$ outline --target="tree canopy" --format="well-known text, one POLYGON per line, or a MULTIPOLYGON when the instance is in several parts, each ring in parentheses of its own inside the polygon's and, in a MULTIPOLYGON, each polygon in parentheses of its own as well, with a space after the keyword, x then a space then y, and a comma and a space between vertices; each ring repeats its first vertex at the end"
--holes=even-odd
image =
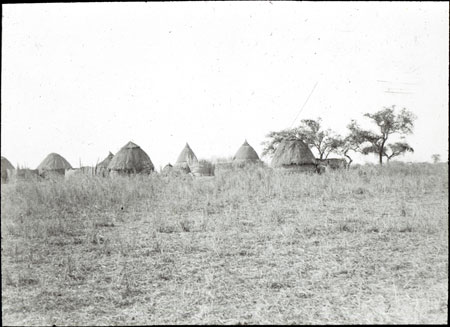
POLYGON ((276 132, 275 131, 269 132, 265 137, 269 139, 262 143, 264 146, 262 154, 264 156, 271 156, 283 139, 298 139, 302 141, 310 147, 317 150, 320 160, 328 157, 330 153, 336 150, 339 144, 336 139, 336 136, 331 129, 322 129, 322 121, 320 117, 315 120, 311 119, 305 119, 301 120, 301 124, 297 127, 276 132))
POLYGON ((385 157, 389 160, 393 157, 403 154, 408 151, 413 152, 412 147, 404 141, 391 144, 386 143, 392 134, 398 134, 404 137, 406 135, 412 133, 414 125, 415 115, 411 112, 404 108, 397 113, 394 105, 378 111, 373 114, 369 113, 364 114, 364 116, 369 118, 378 126, 378 132, 375 132, 361 128, 354 120, 351 123, 349 128, 354 138, 363 144, 360 149, 361 153, 366 154, 373 153, 378 155, 380 165, 383 161, 383 157, 385 157))

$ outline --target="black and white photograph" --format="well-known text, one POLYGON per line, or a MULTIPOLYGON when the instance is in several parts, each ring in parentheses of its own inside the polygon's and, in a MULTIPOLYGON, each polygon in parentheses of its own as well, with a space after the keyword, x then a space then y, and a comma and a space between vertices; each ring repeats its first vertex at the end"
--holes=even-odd
POLYGON ((1 265, 2 325, 8 326, 283 325, 448 324, 449 200, 449 2, 259 1, 153 1, 147 2, 113 2, 7 3, 2 5, 1 71, 1 265))

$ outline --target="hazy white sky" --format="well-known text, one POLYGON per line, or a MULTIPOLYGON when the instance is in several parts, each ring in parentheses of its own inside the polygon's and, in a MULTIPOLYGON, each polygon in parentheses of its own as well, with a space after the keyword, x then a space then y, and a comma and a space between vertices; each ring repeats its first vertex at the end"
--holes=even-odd
MULTIPOLYGON (((414 3, 234 2, 108 3, 23 4, 3 6, 2 64, 1 153, 13 163, 35 168, 51 151, 61 154, 75 167, 94 164, 132 140, 146 151, 157 168, 175 160, 187 141, 200 159, 233 155, 246 138, 260 155, 267 132, 289 128, 316 83, 317 87, 297 120, 322 117, 325 126, 343 134, 351 118, 364 122, 363 113, 375 111, 394 104, 411 110, 418 116, 414 135, 407 138, 416 152, 402 158, 408 161, 430 161, 431 154, 438 153, 445 159, 448 155, 448 123, 449 3, 414 3)), ((358 162, 377 162, 373 156, 361 157, 358 162)))

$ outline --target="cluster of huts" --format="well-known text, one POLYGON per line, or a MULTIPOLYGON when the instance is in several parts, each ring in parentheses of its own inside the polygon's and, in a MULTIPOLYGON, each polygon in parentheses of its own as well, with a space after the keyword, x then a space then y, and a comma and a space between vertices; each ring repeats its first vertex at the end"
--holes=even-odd
MULTIPOLYGON (((35 170, 16 168, 5 158, 1 156, 1 175, 2 183, 20 179, 24 180, 44 178, 55 176, 64 176, 69 179, 71 175, 81 174, 111 176, 135 174, 146 174, 154 172, 155 168, 148 154, 141 148, 133 142, 129 142, 114 155, 110 152, 106 158, 94 167, 81 167, 74 170, 67 160, 57 153, 50 153, 35 170)), ((198 160, 187 142, 174 165, 168 164, 162 169, 161 174, 190 174, 194 176, 213 176, 215 170, 225 170, 231 167, 240 167, 250 164, 263 164, 255 150, 245 141, 236 153, 231 162, 213 164, 205 160, 198 160)), ((310 172, 323 172, 328 167, 333 169, 346 167, 345 159, 328 159, 322 160, 316 159, 307 145, 299 139, 285 139, 279 145, 274 154, 271 164, 272 168, 279 168, 287 171, 310 172)))

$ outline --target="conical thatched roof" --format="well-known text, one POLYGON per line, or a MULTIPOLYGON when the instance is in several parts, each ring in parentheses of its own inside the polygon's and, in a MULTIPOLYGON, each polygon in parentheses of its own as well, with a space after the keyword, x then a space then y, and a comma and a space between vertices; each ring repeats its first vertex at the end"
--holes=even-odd
POLYGON ((196 165, 198 164, 198 160, 196 156, 188 144, 187 142, 184 148, 180 154, 175 164, 175 166, 185 166, 186 164, 189 166, 196 165))
POLYGON ((154 171, 154 166, 149 157, 140 147, 132 142, 128 142, 120 151, 116 153, 110 162, 107 168, 111 170, 131 172, 136 172, 136 173, 154 171))
POLYGON ((9 160, 2 156, 1 157, 1 171, 3 172, 7 170, 8 169, 15 169, 13 165, 9 162, 9 160))
POLYGON ((110 151, 108 155, 103 161, 102 161, 96 165, 96 167, 101 168, 107 168, 109 164, 114 156, 110 151))
POLYGON ((254 149, 248 143, 246 139, 243 144, 238 150, 234 157, 233 156, 233 161, 244 161, 255 162, 260 161, 260 159, 258 155, 254 149))
POLYGON ((273 167, 277 167, 297 165, 306 165, 315 164, 315 158, 313 154, 306 144, 302 141, 298 139, 284 139, 278 146, 273 157, 271 164, 273 167))
POLYGON ((50 153, 41 163, 37 168, 39 171, 46 170, 60 170, 71 169, 72 167, 68 161, 60 155, 56 153, 50 153))

